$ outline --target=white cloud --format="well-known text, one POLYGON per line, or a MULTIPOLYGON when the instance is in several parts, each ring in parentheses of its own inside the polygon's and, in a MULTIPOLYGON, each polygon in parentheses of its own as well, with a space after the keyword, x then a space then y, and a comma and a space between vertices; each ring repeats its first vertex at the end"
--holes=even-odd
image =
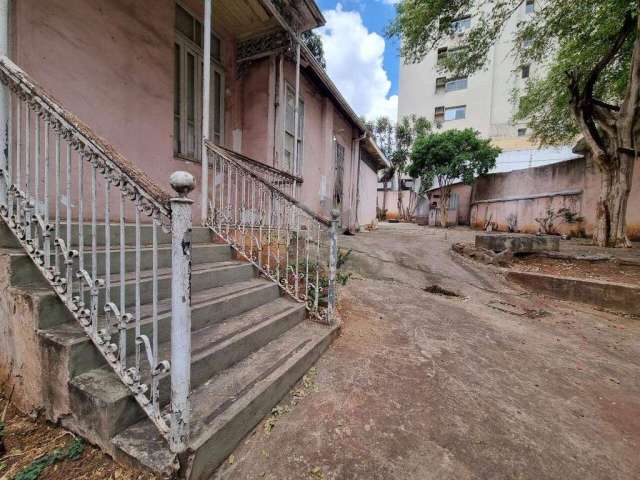
POLYGON ((397 116, 397 95, 389 96, 391 83, 383 66, 383 56, 385 48, 385 38, 374 32, 369 32, 363 23, 360 13, 353 11, 345 11, 339 2, 334 10, 322 11, 327 21, 326 25, 316 31, 322 39, 329 75, 357 113, 371 119, 384 115, 395 121, 397 116))

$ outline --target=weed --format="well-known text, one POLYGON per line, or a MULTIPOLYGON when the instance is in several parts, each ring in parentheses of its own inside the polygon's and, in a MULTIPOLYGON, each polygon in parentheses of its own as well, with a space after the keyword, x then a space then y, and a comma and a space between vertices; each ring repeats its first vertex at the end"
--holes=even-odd
POLYGON ((12 480, 37 480, 42 472, 48 467, 66 459, 66 460, 77 461, 85 450, 85 442, 80 438, 75 438, 65 453, 60 448, 35 460, 15 476, 12 480))

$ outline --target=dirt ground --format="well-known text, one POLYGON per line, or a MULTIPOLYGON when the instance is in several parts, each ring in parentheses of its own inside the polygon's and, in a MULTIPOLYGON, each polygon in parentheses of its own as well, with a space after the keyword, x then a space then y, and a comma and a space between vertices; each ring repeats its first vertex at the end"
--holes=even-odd
POLYGON ((6 454, 0 453, 0 480, 71 480, 153 480, 153 476, 118 466, 106 455, 96 448, 75 437, 72 433, 43 420, 21 413, 11 405, 7 406, 10 393, 2 389, 0 393, 0 420, 4 420, 0 426, 0 436, 4 442, 6 454))
POLYGON ((521 271, 535 272, 560 276, 605 281, 635 285, 640 285, 640 265, 622 265, 618 263, 610 261, 599 261, 595 262, 580 260, 569 260, 549 258, 543 258, 533 256, 529 257, 515 258, 511 268, 521 271))
POLYGON ((298 394, 289 395, 272 415, 255 430, 215 474, 214 479, 382 479, 387 480, 500 479, 640 479, 640 322, 580 305, 539 297, 509 284, 492 270, 451 252, 450 243, 469 240, 469 231, 432 229, 405 224, 381 225, 378 231, 340 238, 340 247, 353 249, 344 267, 353 276, 340 293, 340 311, 344 322, 342 334, 322 357, 298 394), (428 293, 425 288, 435 293, 444 290, 459 296, 428 293))

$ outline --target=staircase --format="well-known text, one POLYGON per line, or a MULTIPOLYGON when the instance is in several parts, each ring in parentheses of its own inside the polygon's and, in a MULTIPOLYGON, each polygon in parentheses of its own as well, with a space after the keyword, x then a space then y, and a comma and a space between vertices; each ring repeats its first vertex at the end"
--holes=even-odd
MULTIPOLYGON (((335 336, 336 330, 305 319, 306 306, 282 294, 278 286, 257 274, 256 269, 246 261, 236 260, 231 246, 214 242, 209 228, 197 227, 193 229, 191 393, 190 478, 205 478, 232 451, 235 446, 270 410, 316 360, 335 336)), ((68 402, 69 416, 62 417, 62 422, 122 461, 143 466, 160 474, 169 475, 177 469, 176 457, 152 423, 134 401, 130 392, 95 349, 83 329, 59 308, 58 315, 48 317, 46 326, 38 331, 48 358, 46 364, 55 373, 52 378, 68 378, 68 393, 62 384, 51 388, 62 393, 50 397, 51 406, 68 402)), ((163 260, 159 270, 159 322, 170 322, 170 288, 164 284, 170 273, 170 237, 166 235, 159 240, 159 259, 163 260)), ((147 242, 143 242, 141 291, 146 293, 141 304, 143 332, 151 320, 151 258, 147 242)), ((114 287, 119 282, 119 246, 111 252, 114 287)), ((160 405, 165 408, 169 399, 168 377, 160 378, 160 405)), ((170 348, 170 338, 161 338, 159 345, 160 356, 165 357, 170 348)), ((124 289, 135 289, 134 281, 129 273, 124 289)), ((142 227, 142 239, 150 239, 150 227, 142 227)), ((132 338, 134 326, 130 326, 126 333, 132 338)), ((130 240, 126 249, 135 248, 134 241, 130 240)), ((128 342, 132 358, 134 342, 128 342)))
MULTIPOLYGON (((3 253, 9 260, 11 286, 33 299, 33 328, 38 339, 44 407, 50 420, 60 421, 123 462, 141 466, 164 477, 209 478, 210 474, 316 361, 338 332, 333 310, 335 303, 335 224, 316 215, 279 188, 292 179, 269 168, 267 179, 259 165, 245 166, 247 160, 211 145, 213 178, 223 179, 212 187, 208 226, 191 228, 189 192, 191 180, 181 174, 171 179, 178 196, 171 197, 65 110, 5 57, 0 62, 0 81, 8 88, 11 112, 8 159, 1 167, 0 198, 0 246, 12 247, 3 253)), ((33 332, 12 332, 29 336, 33 332)))

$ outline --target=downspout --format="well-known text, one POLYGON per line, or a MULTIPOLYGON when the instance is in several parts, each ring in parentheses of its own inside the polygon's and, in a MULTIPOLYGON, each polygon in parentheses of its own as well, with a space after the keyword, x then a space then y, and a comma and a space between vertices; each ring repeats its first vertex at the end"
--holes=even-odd
POLYGON ((357 153, 357 162, 356 185, 356 191, 355 214, 355 230, 357 231, 359 227, 359 223, 358 212, 360 199, 359 192, 359 184, 361 164, 362 160, 360 150, 360 142, 368 137, 368 135, 366 131, 362 136, 356 139, 357 153))
MULTIPOLYGON (((298 148, 299 126, 299 99, 300 77, 300 68, 301 48, 299 35, 296 38, 296 72, 295 81, 294 116, 294 134, 293 157, 293 175, 297 176, 299 175, 298 168, 298 148)), ((294 178, 292 196, 296 199, 298 198, 297 193, 297 184, 294 178)))

